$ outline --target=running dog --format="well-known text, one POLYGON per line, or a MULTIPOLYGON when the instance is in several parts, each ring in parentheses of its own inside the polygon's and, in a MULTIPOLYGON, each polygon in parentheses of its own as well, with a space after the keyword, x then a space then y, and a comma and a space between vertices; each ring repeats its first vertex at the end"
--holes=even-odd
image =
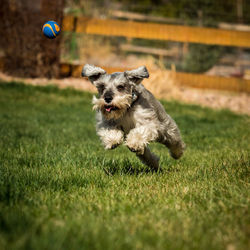
POLYGON ((161 104, 141 83, 143 79, 149 77, 149 73, 144 65, 136 69, 128 71, 109 74, 103 69, 86 63, 82 70, 82 76, 87 77, 98 90, 99 95, 93 97, 93 109, 97 111, 96 120, 97 118, 97 133, 106 149, 113 149, 124 143, 131 151, 136 153, 140 160, 154 170, 158 170, 159 166, 159 158, 150 151, 148 144, 155 141, 163 144, 169 149, 171 156, 175 159, 179 159, 182 155, 185 149, 185 145, 181 137, 180 132, 175 122, 165 111, 161 104))

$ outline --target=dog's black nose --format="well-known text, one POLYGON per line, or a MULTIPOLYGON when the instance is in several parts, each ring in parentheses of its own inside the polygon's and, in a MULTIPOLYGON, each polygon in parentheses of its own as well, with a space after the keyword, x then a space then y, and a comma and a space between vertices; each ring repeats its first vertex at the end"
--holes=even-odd
POLYGON ((104 99, 106 103, 110 103, 111 102, 113 98, 109 96, 107 97, 104 98, 104 99))
POLYGON ((112 90, 107 90, 105 94, 104 92, 104 99, 106 103, 110 103, 113 99, 113 94, 112 90))

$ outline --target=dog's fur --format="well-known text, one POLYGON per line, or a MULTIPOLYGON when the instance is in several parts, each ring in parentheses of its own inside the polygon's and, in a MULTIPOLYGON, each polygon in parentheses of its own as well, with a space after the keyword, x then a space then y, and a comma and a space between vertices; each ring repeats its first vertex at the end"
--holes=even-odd
POLYGON ((105 149, 113 149, 124 142, 127 147, 139 157, 141 161, 156 171, 159 167, 159 158, 149 151, 148 144, 151 142, 156 141, 161 143, 168 147, 171 155, 175 160, 182 156, 185 146, 181 138, 180 132, 175 122, 165 111, 163 107, 145 87, 141 83, 144 78, 148 78, 149 74, 145 66, 140 67, 134 70, 107 74, 102 68, 87 64, 83 67, 82 74, 83 77, 87 77, 94 85, 97 89, 99 94, 98 98, 93 96, 93 107, 97 112, 97 133, 100 137, 104 145, 105 149))

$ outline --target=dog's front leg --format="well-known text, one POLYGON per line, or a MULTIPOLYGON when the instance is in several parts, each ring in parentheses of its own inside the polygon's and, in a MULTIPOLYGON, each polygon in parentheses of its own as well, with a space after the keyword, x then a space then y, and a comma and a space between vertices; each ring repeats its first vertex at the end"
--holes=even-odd
POLYGON ((158 133, 154 124, 149 123, 149 124, 136 127, 129 132, 126 139, 126 145, 131 151, 135 152, 139 155, 143 155, 146 147, 149 142, 156 140, 157 136, 158 138, 158 133))
POLYGON ((99 136, 106 150, 107 149, 113 149, 122 144, 124 139, 124 135, 123 131, 120 130, 116 128, 106 128, 102 127, 98 129, 97 133, 99 136))

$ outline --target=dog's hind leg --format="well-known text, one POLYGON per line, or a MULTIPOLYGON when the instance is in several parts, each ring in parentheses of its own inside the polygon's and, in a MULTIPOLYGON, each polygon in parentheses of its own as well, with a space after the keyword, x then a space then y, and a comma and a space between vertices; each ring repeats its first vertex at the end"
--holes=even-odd
POLYGON ((184 142, 182 140, 178 130, 177 130, 174 136, 170 134, 165 135, 165 136, 164 140, 160 141, 158 142, 160 142, 166 146, 169 149, 170 153, 170 154, 174 159, 178 159, 182 156, 184 151, 186 147, 184 142))
POLYGON ((137 156, 142 162, 143 163, 150 167, 153 170, 157 171, 159 168, 159 157, 152 153, 148 147, 145 147, 144 152, 143 154, 136 154, 137 156))
POLYGON ((175 143, 176 144, 168 145, 168 147, 171 155, 174 159, 178 159, 182 156, 186 146, 185 145, 183 142, 183 141, 180 140, 175 143))
POLYGON ((173 124, 172 128, 166 128, 165 131, 162 132, 160 137, 158 138, 158 142, 159 142, 166 146, 169 150, 170 154, 174 159, 178 159, 182 156, 186 146, 181 137, 180 131, 179 130, 177 126, 173 122, 172 126, 173 124))

